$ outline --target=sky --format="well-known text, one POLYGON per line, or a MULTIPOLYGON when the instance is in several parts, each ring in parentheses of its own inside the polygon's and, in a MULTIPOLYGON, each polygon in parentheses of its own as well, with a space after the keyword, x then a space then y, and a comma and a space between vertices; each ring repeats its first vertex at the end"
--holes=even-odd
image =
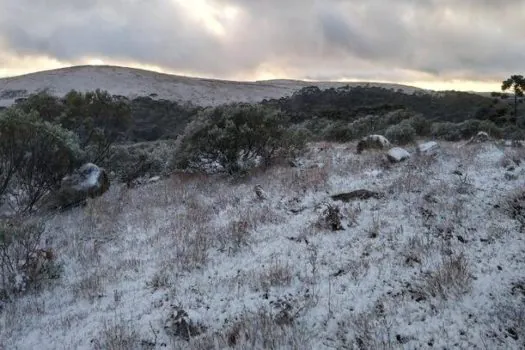
POLYGON ((0 77, 11 76, 74 65, 106 64, 148 69, 168 73, 202 77, 237 80, 291 79, 345 81, 393 82, 440 90, 445 89, 488 91, 500 90, 502 80, 513 74, 525 74, 525 0, 207 0, 0 0, 0 77))

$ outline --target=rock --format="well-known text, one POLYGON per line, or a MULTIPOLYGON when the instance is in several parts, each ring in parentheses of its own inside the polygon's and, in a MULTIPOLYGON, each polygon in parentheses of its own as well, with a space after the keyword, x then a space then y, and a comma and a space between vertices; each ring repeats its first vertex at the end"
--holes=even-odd
POLYGON ((432 154, 436 152, 439 148, 439 144, 437 142, 433 141, 428 141, 430 142, 421 143, 423 144, 418 145, 417 150, 419 152, 422 154, 432 154))
POLYGON ((489 141, 490 138, 487 132, 481 131, 479 131, 475 137, 475 141, 478 142, 485 142, 489 141))
POLYGON ((160 176, 154 176, 150 178, 149 178, 147 182, 149 183, 153 183, 157 182, 161 179, 160 176))
POLYGON ((370 198, 374 198, 379 199, 384 197, 384 194, 377 192, 371 191, 364 189, 360 189, 358 190, 353 191, 346 193, 342 193, 334 195, 331 196, 332 199, 338 201, 348 202, 352 200, 358 200, 356 199, 365 200, 370 198))
POLYGON ((357 145, 357 153, 360 154, 363 150, 370 149, 384 149, 391 146, 390 142, 384 136, 380 135, 368 135, 360 140, 357 145))
POLYGON ((404 149, 400 147, 394 147, 388 151, 386 155, 389 161, 393 163, 397 163, 405 160, 409 158, 410 158, 410 153, 404 149))
POLYGON ((467 144, 478 143, 482 143, 486 142, 490 140, 490 138, 487 132, 481 131, 474 136, 465 143, 467 144))
POLYGON ((56 195, 56 201, 55 205, 62 208, 76 205, 84 203, 87 198, 95 198, 100 196, 108 190, 110 186, 110 180, 105 170, 91 163, 86 163, 69 175, 63 178, 59 189, 56 195))

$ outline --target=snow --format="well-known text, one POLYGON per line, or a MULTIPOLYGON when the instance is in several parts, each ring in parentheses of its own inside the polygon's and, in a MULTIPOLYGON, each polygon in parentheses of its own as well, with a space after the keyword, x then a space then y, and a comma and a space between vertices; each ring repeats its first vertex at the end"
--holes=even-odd
POLYGON ((230 102, 258 102, 264 99, 280 98, 290 95, 304 87, 314 85, 320 88, 341 87, 348 85, 353 87, 362 85, 377 86, 396 90, 400 89, 409 93, 416 91, 425 91, 414 87, 404 85, 383 83, 351 82, 315 82, 292 80, 274 80, 251 82, 244 82, 196 78, 159 73, 143 70, 112 66, 77 66, 0 79, 0 106, 8 106, 14 103, 16 98, 25 97, 29 94, 45 90, 55 95, 62 96, 73 89, 83 92, 99 89, 108 91, 113 94, 133 98, 139 96, 150 96, 155 99, 166 99, 181 102, 190 101, 195 104, 205 106, 212 106, 230 102))
POLYGON ((433 141, 428 141, 430 142, 421 143, 423 144, 418 145, 418 148, 421 153, 426 153, 428 154, 434 152, 439 148, 439 144, 437 142, 433 141))
POLYGON ((252 337, 238 348, 268 348, 261 339, 271 340, 274 348, 327 349, 357 348, 360 341, 367 348, 461 348, 522 349, 525 332, 518 314, 523 311, 523 295, 510 293, 513 283, 524 283, 525 245, 519 223, 494 206, 518 191, 524 175, 517 171, 521 181, 504 181, 503 151, 488 143, 456 148, 456 144, 442 142, 437 158, 414 157, 392 168, 380 170, 380 151, 357 155, 346 150, 355 148, 354 144, 335 144, 321 149, 313 144, 302 160, 304 167, 275 167, 234 182, 218 176, 179 175, 130 190, 114 186, 101 197, 90 201, 87 206, 57 215, 47 223, 46 238, 65 267, 61 279, 5 305, 0 314, 0 349, 93 349, 92 339, 102 344, 112 325, 124 325, 135 331, 139 340, 157 341, 157 348, 228 348, 223 339, 236 321, 250 319, 243 324, 252 337), (206 333, 190 342, 170 337, 163 327, 174 306, 180 306, 196 321, 207 327, 206 333), (340 205, 345 230, 334 232, 316 226, 324 202, 340 205), (350 203, 330 202, 329 194, 361 188, 387 193, 384 199, 371 199, 350 203), (465 258, 468 274, 440 280, 441 284, 431 284, 432 278, 449 275, 439 268, 458 255, 465 258), (261 314, 277 314, 287 302, 296 320, 283 330, 263 322, 261 314), (259 183, 267 194, 267 200, 259 201, 253 189, 259 183), (449 238, 435 228, 448 225, 453 229, 449 238), (519 334, 518 341, 507 335, 512 326, 519 334), (307 208, 291 213, 288 203, 307 208), (422 215, 422 207, 435 215, 426 220, 422 215), (464 174, 461 178, 451 172, 460 166, 464 174), (416 293, 424 293, 424 300, 415 301, 416 293), (418 258, 420 262, 408 263, 408 257, 418 258), (324 167, 309 168, 314 163, 324 167))

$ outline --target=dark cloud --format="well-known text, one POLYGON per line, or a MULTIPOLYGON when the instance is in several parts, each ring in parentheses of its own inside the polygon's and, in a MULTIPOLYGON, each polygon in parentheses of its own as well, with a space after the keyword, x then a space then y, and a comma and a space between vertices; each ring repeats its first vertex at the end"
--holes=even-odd
POLYGON ((216 26, 222 23, 224 34, 218 35, 200 19, 187 11, 191 3, 203 3, 198 1, 154 0, 49 0, 45 1, 23 0, 0 0, 0 46, 12 54, 22 56, 43 55, 73 63, 85 57, 98 57, 160 66, 171 70, 223 77, 247 75, 261 67, 273 67, 297 78, 317 76, 326 78, 357 77, 365 79, 403 80, 403 76, 412 78, 419 72, 440 78, 497 79, 522 69, 525 58, 524 24, 525 0, 507 0, 503 2, 492 0, 278 0, 207 0, 208 4, 218 11, 213 15, 216 26), (240 14, 230 23, 220 10, 227 6, 237 8, 240 14))

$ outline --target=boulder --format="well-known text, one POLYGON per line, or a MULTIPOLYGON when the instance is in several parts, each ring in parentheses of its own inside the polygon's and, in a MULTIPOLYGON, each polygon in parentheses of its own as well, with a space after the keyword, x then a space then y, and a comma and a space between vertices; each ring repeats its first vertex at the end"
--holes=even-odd
POLYGON ((474 136, 475 142, 486 142, 490 140, 488 133, 483 131, 479 131, 475 137, 474 136))
POLYGON ((62 179, 60 188, 57 194, 57 206, 62 208, 84 203, 87 198, 92 198, 99 197, 109 189, 110 185, 110 180, 105 170, 92 163, 86 163, 69 175, 62 179))
POLYGON ((410 158, 410 153, 404 149, 400 147, 394 147, 388 151, 386 155, 389 161, 393 163, 397 163, 405 160, 409 158, 410 158))
POLYGON ((365 200, 370 198, 374 198, 379 199, 384 197, 384 194, 377 192, 364 189, 360 189, 354 191, 332 195, 331 198, 336 201, 340 201, 347 202, 354 200, 365 200))
POLYGON ((418 145, 417 150, 419 153, 428 155, 431 154, 435 153, 439 148, 439 144, 437 142, 433 141, 429 141, 418 145))
POLYGON ((482 143, 486 142, 490 140, 489 134, 483 131, 481 131, 467 141, 466 144, 478 143, 482 143))
POLYGON ((357 145, 357 153, 360 154, 363 150, 370 149, 384 149, 390 147, 390 143, 387 138, 381 135, 368 135, 360 140, 357 145))

